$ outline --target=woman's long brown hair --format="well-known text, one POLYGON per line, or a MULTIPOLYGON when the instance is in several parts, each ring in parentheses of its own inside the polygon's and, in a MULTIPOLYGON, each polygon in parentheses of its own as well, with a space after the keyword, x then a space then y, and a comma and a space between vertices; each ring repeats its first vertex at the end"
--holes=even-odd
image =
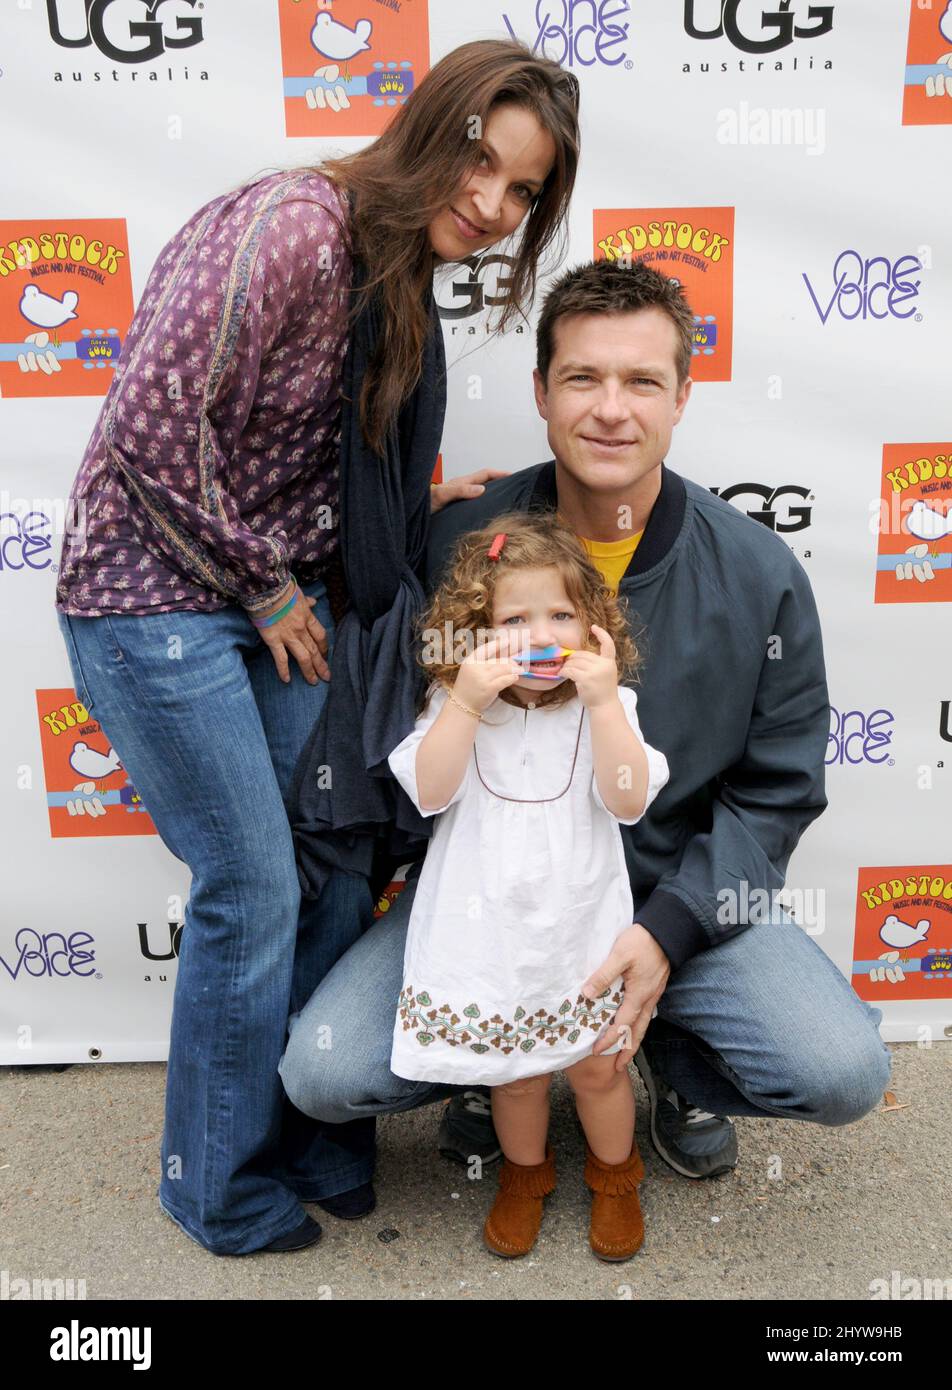
POLYGON ((554 166, 520 227, 521 238, 514 256, 509 299, 493 332, 500 333, 534 298, 540 259, 558 236, 557 261, 564 257, 565 222, 575 180, 579 155, 578 80, 549 58, 535 56, 523 42, 506 40, 479 40, 462 45, 444 56, 429 72, 378 138, 361 150, 308 167, 332 179, 353 201, 350 242, 367 268, 366 290, 350 308, 354 317, 379 285, 384 323, 383 339, 362 383, 359 414, 364 439, 379 454, 389 427, 420 378, 423 346, 429 327, 425 306, 436 261, 428 239, 428 225, 457 192, 479 157, 481 142, 468 136, 473 129, 483 130, 494 106, 507 101, 532 112, 553 138, 556 149, 554 166))

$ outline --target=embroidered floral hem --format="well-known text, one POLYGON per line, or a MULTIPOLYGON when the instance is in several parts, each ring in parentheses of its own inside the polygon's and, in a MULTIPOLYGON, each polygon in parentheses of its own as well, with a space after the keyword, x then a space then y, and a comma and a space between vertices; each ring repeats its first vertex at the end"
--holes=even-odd
POLYGON ((425 991, 414 993, 412 985, 406 985, 400 993, 398 1014, 404 1033, 416 1029, 415 1038, 424 1049, 439 1039, 453 1047, 462 1046, 477 1054, 484 1054, 495 1048, 506 1055, 518 1048, 527 1054, 541 1042, 552 1047, 561 1040, 575 1045, 586 1029, 598 1034, 612 1019, 623 998, 622 990, 611 993, 608 988, 594 1000, 579 994, 574 1004, 566 997, 553 1013, 541 1008, 530 1014, 520 1005, 515 1009, 512 1020, 506 1020, 499 1013, 483 1018, 478 1003, 469 1003, 457 1013, 448 1003, 433 1008, 431 996, 425 991), (600 1008, 598 1000, 606 1001, 600 1008))

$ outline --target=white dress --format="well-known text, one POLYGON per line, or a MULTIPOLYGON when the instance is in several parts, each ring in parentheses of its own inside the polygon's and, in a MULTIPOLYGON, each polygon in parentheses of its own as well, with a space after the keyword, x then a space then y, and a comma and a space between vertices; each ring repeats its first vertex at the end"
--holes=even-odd
MULTIPOLYGON (((390 1069, 405 1079, 493 1085, 564 1068, 587 1055, 623 1000, 621 976, 596 1000, 584 999, 579 988, 608 955, 618 935, 633 923, 633 906, 618 819, 605 806, 595 783, 588 712, 577 696, 561 705, 518 708, 497 698, 483 714, 461 784, 445 806, 429 812, 420 807, 415 771, 417 749, 448 698, 439 684, 414 729, 388 757, 391 770, 422 814, 439 816, 417 884, 406 943, 403 982, 394 1030, 390 1069)), ((649 767, 646 809, 669 779, 667 760, 641 737, 634 690, 619 686, 619 696, 633 730, 645 746, 649 767)))

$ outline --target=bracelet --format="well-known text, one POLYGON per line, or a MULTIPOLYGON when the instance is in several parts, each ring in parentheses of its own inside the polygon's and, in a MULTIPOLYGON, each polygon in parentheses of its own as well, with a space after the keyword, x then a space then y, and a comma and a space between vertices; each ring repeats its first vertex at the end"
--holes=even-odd
POLYGON ((261 619, 255 618, 250 615, 252 623, 259 629, 272 625, 286 615, 296 603, 299 595, 299 588, 291 576, 294 587, 290 599, 279 609, 267 618, 261 619))
POLYGON ((481 713, 470 708, 457 699, 450 687, 446 687, 448 698, 463 711, 477 718, 480 722, 483 717, 481 713))

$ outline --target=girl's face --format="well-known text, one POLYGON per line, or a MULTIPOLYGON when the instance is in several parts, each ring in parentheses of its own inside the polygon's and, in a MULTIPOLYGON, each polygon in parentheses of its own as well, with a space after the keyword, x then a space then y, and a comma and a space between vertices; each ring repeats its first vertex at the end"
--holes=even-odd
POLYGON ((530 111, 507 102, 494 107, 483 129, 482 139, 474 142, 480 151, 477 165, 447 205, 429 224, 429 241, 437 257, 444 261, 458 262, 510 236, 522 222, 552 167, 556 153, 554 140, 530 111))
MULTIPOLYGON (((501 577, 496 585, 493 609, 493 627, 502 632, 515 632, 510 648, 513 652, 546 647, 552 645, 578 649, 586 643, 586 636, 575 606, 568 597, 558 567, 552 566, 509 573, 501 577)), ((542 679, 527 675, 508 689, 539 692, 562 683, 560 679, 542 679)), ((543 672, 550 677, 560 673, 564 658, 544 662, 527 664, 525 669, 543 672)))

